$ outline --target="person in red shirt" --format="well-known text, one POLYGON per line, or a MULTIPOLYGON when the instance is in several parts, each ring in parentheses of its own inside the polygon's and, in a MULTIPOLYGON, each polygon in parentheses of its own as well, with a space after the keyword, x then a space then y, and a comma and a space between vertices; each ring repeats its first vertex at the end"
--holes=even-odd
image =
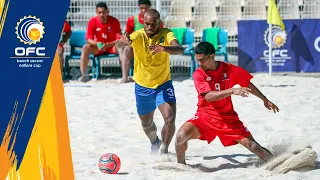
POLYGON ((83 45, 82 52, 80 59, 81 63, 80 64, 80 68, 82 75, 79 79, 80 81, 85 82, 89 80, 87 73, 87 69, 89 60, 89 53, 93 54, 97 56, 105 54, 118 54, 117 50, 114 45, 116 40, 118 36, 122 34, 121 30, 120 23, 117 19, 109 15, 109 11, 107 6, 105 2, 101 2, 96 5, 96 12, 97 16, 93 17, 89 20, 87 30, 86 37, 87 44, 83 45))
MULTIPOLYGON (((131 33, 144 27, 144 21, 143 16, 144 18, 144 13, 151 8, 151 4, 150 0, 139 0, 138 3, 140 11, 140 13, 136 15, 132 16, 128 18, 125 31, 127 35, 130 35, 131 33)), ((128 45, 128 46, 121 47, 117 48, 118 50, 121 62, 121 66, 123 70, 122 78, 121 83, 126 83, 128 82, 129 68, 130 70, 131 61, 133 58, 133 51, 132 47, 128 45)), ((160 28, 163 28, 163 24, 160 20, 160 28)))
POLYGON ((213 45, 207 42, 200 42, 195 49, 195 55, 200 67, 193 73, 194 84, 198 94, 198 107, 194 117, 184 123, 178 131, 176 137, 176 151, 178 163, 186 164, 185 159, 185 152, 187 149, 187 142, 191 139, 195 139, 206 140, 210 144, 218 136, 223 146, 231 146, 239 143, 258 156, 261 160, 267 160, 272 157, 272 153, 268 150, 257 143, 247 128, 243 125, 233 107, 231 95, 236 95, 244 97, 248 97, 249 93, 253 94, 262 100, 266 108, 274 111, 274 113, 278 112, 279 108, 265 97, 250 81, 254 77, 242 68, 231 64, 214 60, 215 50, 213 45), (236 84, 240 85, 240 88, 232 88, 236 84))
POLYGON ((72 31, 70 26, 68 22, 66 21, 64 21, 64 23, 63 30, 61 35, 59 44, 58 45, 58 54, 60 62, 61 71, 63 71, 64 63, 64 55, 63 57, 64 51, 64 45, 68 40, 72 34, 72 31))

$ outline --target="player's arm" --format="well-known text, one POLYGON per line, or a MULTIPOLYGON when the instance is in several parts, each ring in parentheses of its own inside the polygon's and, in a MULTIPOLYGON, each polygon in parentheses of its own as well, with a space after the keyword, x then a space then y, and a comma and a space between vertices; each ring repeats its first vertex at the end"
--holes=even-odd
POLYGON ((214 91, 210 90, 209 92, 203 93, 201 95, 207 102, 211 102, 220 100, 232 95, 233 94, 232 89, 228 89, 226 90, 218 91, 214 91))
POLYGON ((72 35, 72 31, 70 26, 68 22, 63 23, 65 24, 64 31, 66 31, 65 35, 63 37, 62 41, 60 43, 62 46, 66 43, 71 36, 72 35))
POLYGON ((184 49, 183 48, 180 44, 176 39, 175 39, 170 42, 170 46, 162 46, 157 44, 155 45, 151 45, 147 47, 152 51, 153 51, 153 54, 156 54, 161 52, 164 51, 170 54, 182 54, 184 53, 184 49))
POLYGON ((85 36, 87 44, 92 45, 90 46, 95 46, 100 42, 96 42, 94 41, 95 31, 95 23, 93 19, 90 19, 88 23, 87 31, 86 34, 86 38, 85 36))
MULTIPOLYGON (((116 36, 120 35, 122 34, 121 29, 120 22, 117 20, 116 20, 113 25, 113 29, 112 29, 116 34, 116 36)), ((104 43, 104 45, 102 49, 105 50, 107 48, 115 46, 117 39, 117 37, 116 37, 114 41, 110 42, 104 43)))
POLYGON ((125 46, 130 45, 135 46, 133 45, 140 46, 139 39, 141 39, 140 32, 141 31, 136 31, 134 32, 129 36, 129 35, 130 34, 126 33, 120 37, 121 38, 116 41, 116 46, 117 48, 121 48, 125 46))
POLYGON ((232 88, 220 91, 212 91, 212 90, 206 93, 203 93, 201 94, 204 99, 208 102, 217 101, 223 99, 232 95, 238 95, 244 97, 248 97, 249 93, 250 93, 251 89, 246 87, 243 87, 239 88, 232 88))
POLYGON ((248 72, 242 68, 237 66, 231 66, 231 69, 232 79, 235 79, 235 83, 240 85, 242 87, 247 87, 251 90, 250 93, 256 96, 261 99, 264 103, 264 105, 267 109, 272 110, 275 112, 279 112, 279 108, 265 97, 259 89, 253 84, 249 81, 251 80, 253 76, 248 72))
POLYGON ((72 35, 72 31, 70 30, 71 31, 67 31, 65 35, 64 35, 62 40, 60 44, 64 45, 68 40, 71 36, 72 35))
POLYGON ((105 43, 104 42, 103 50, 105 50, 107 48, 115 46, 115 44, 116 40, 111 42, 105 43))
POLYGON ((198 71, 197 71, 193 74, 194 84, 199 95, 200 94, 207 102, 211 102, 220 100, 230 96, 234 94, 235 95, 240 95, 244 97, 247 97, 249 93, 250 89, 248 88, 232 88, 224 90, 215 89, 213 90, 210 85, 208 81, 206 79, 208 78, 198 71))
POLYGON ((247 87, 251 89, 251 93, 262 100, 264 103, 264 105, 267 109, 272 110, 275 112, 273 113, 279 112, 279 108, 265 97, 263 94, 254 84, 250 82, 249 86, 247 87))
POLYGON ((169 46, 165 46, 159 45, 158 44, 149 46, 148 47, 152 52, 153 50, 153 54, 156 54, 161 52, 164 51, 170 54, 182 54, 184 53, 184 49, 178 41, 174 36, 173 32, 171 31, 169 31, 166 36, 167 41, 171 43, 170 44, 169 46))
POLYGON ((99 42, 95 42, 93 39, 88 39, 86 40, 87 44, 88 44, 92 46, 96 46, 98 43, 99 42))
POLYGON ((180 43, 179 44, 178 40, 174 39, 175 40, 171 40, 170 45, 171 46, 164 46, 164 51, 170 54, 183 54, 184 52, 184 50, 180 43))
POLYGON ((268 100, 267 99, 262 93, 255 85, 250 82, 250 85, 249 83, 248 88, 249 88, 251 89, 251 93, 259 98, 264 101, 268 100))

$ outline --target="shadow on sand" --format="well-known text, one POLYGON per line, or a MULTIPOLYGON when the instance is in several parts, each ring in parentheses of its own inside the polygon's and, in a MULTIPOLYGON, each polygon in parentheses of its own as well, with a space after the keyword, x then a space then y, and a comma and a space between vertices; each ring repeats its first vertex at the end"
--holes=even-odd
POLYGON ((222 155, 205 157, 202 159, 207 160, 211 160, 219 158, 223 158, 233 163, 228 163, 222 164, 215 168, 207 167, 201 164, 201 163, 193 165, 188 165, 194 168, 196 168, 204 172, 215 172, 221 170, 228 169, 241 168, 245 168, 249 166, 251 166, 257 162, 251 161, 249 160, 252 159, 257 156, 253 155, 255 154, 234 154, 230 155, 222 155), (249 159, 248 161, 244 163, 240 162, 235 159, 237 157, 242 157, 248 157, 249 159))

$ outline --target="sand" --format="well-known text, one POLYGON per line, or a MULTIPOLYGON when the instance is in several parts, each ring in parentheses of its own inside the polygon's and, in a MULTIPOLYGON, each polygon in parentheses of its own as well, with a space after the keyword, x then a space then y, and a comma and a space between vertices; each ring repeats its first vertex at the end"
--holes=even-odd
MULTIPOLYGON (((261 165, 255 155, 240 145, 223 147, 218 138, 209 145, 206 141, 192 140, 186 153, 188 166, 176 163, 174 139, 169 148, 171 162, 159 162, 160 154, 150 155, 150 143, 143 131, 136 112, 134 90, 134 83, 122 84, 117 84, 117 80, 110 80, 90 81, 86 83, 70 82, 65 83, 65 95, 75 176, 77 180, 114 179, 170 180, 175 179, 187 180, 202 179, 229 180, 253 180, 298 180, 303 179, 320 180, 320 157, 315 155, 320 153, 320 89, 320 78, 310 77, 278 76, 270 77, 266 74, 255 74, 252 82, 272 101, 280 107, 280 112, 275 114, 265 108, 261 100, 252 95, 247 98, 233 96, 234 107, 243 122, 248 128, 259 143, 272 151, 278 158, 269 163, 261 165), (99 170, 97 164, 99 158, 103 153, 116 153, 120 158, 122 163, 119 173, 114 175, 103 174, 99 170), (297 165, 300 161, 303 168, 296 170, 286 169, 290 164, 297 165), (313 165, 313 167, 306 167, 306 165, 313 165)), ((177 104, 177 112, 176 125, 177 129, 187 120, 193 116, 196 110, 197 95, 191 79, 181 79, 173 81, 176 92, 177 104)), ((155 120, 159 136, 163 123, 161 114, 156 109, 155 120)))

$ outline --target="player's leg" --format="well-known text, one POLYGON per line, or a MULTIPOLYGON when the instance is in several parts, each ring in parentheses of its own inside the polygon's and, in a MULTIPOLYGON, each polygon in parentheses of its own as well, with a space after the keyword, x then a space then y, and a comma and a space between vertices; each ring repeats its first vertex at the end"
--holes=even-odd
POLYGON ((262 146, 257 142, 255 140, 252 135, 251 135, 247 137, 239 140, 236 140, 237 142, 245 147, 253 153, 257 155, 261 160, 268 160, 273 156, 271 152, 267 149, 262 146))
POLYGON ((63 58, 64 51, 64 47, 59 44, 57 50, 58 55, 60 63, 61 72, 63 72, 64 64, 64 56, 63 58))
POLYGON ((188 145, 188 141, 191 139, 198 139, 200 138, 200 134, 197 127, 190 122, 185 122, 180 128, 177 133, 176 136, 175 146, 177 158, 178 163, 186 164, 185 159, 185 153, 187 149, 188 145))
POLYGON ((133 50, 132 46, 128 45, 121 48, 118 48, 119 55, 120 61, 122 72, 122 78, 121 83, 127 83, 128 81, 129 72, 131 63, 131 59, 133 59, 133 50))
POLYGON ((79 79, 80 81, 85 82, 89 80, 88 74, 87 73, 87 69, 89 61, 89 54, 97 54, 98 52, 98 47, 96 46, 92 46, 88 44, 85 44, 82 49, 82 52, 80 58, 80 70, 82 75, 79 79))
POLYGON ((171 142, 175 132, 176 126, 175 128, 176 107, 176 100, 174 90, 174 88, 172 84, 172 81, 168 81, 159 87, 157 91, 156 103, 163 117, 164 121, 164 125, 161 132, 162 142, 161 154, 166 153, 168 153, 168 149, 170 142, 171 142))
POLYGON ((141 119, 141 124, 145 133, 149 139, 151 143, 151 151, 153 152, 157 152, 160 148, 161 144, 161 140, 158 138, 157 133, 157 129, 156 125, 153 120, 154 113, 154 109, 153 111, 147 114, 141 115, 139 115, 140 121, 141 119))
POLYGON ((167 102, 162 104, 158 107, 163 117, 164 121, 164 125, 161 132, 162 142, 161 154, 166 153, 168 153, 168 149, 169 145, 171 142, 175 132, 176 127, 175 126, 176 108, 176 103, 172 102, 167 103, 167 102))
POLYGON ((135 90, 136 102, 137 112, 141 121, 142 128, 149 139, 151 143, 151 151, 156 153, 159 149, 161 144, 161 140, 158 138, 157 133, 157 128, 153 120, 154 112, 156 108, 155 97, 155 92, 152 92, 152 90, 143 87, 138 85, 139 84, 135 84, 135 90))

